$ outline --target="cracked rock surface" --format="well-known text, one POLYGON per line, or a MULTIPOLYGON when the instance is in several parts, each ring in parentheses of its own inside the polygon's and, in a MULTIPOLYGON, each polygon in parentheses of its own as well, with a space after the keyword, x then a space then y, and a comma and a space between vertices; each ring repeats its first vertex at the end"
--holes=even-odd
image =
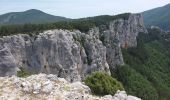
POLYGON ((49 74, 50 75, 43 74, 39 74, 37 75, 32 75, 26 78, 20 78, 15 76, 9 77, 0 77, 0 100, 140 100, 142 99, 133 96, 127 95, 125 91, 117 91, 117 92, 114 96, 108 95, 102 97, 96 96, 91 94, 91 92, 90 88, 83 83, 81 82, 75 82, 71 83, 67 81, 63 78, 59 78, 55 75, 49 74))

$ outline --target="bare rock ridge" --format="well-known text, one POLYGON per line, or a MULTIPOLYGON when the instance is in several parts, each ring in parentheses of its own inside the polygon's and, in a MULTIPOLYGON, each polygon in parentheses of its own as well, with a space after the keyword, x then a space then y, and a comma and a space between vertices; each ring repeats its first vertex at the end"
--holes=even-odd
POLYGON ((90 88, 83 83, 81 82, 75 82, 71 83, 67 81, 63 78, 58 78, 57 76, 50 74, 49 75, 43 74, 40 74, 36 75, 32 75, 26 78, 20 78, 15 76, 9 77, 0 77, 0 82, 1 80, 0 87, 1 85, 0 92, 0 99, 3 100, 47 100, 140 100, 142 99, 129 95, 127 95, 125 91, 117 91, 117 92, 114 96, 108 95, 106 95, 102 97, 100 97, 92 95, 90 88))
POLYGON ((66 80, 71 81, 77 81, 83 79, 87 75, 95 71, 101 71, 109 73, 111 68, 115 68, 116 65, 120 65, 124 64, 122 55, 121 48, 133 47, 137 45, 136 36, 137 38, 139 32, 148 33, 143 23, 142 14, 131 14, 128 20, 119 19, 114 21, 110 22, 110 26, 109 29, 105 29, 101 31, 101 29, 96 27, 91 29, 88 33, 82 33, 77 30, 72 31, 64 30, 49 30, 44 32, 37 35, 20 34, 11 36, 5 36, 0 39, 0 76, 14 75, 19 68, 23 68, 28 71, 32 73, 41 73, 54 74, 60 77, 66 78, 66 80))

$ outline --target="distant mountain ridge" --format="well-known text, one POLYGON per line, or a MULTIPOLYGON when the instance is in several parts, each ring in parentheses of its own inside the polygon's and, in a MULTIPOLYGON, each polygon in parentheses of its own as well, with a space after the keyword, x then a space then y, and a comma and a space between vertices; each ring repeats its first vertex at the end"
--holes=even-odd
POLYGON ((163 29, 166 30, 170 30, 170 4, 168 4, 162 7, 160 7, 146 11, 143 12, 144 21, 146 26, 148 26, 148 27, 153 25, 154 26, 158 26, 163 29))
POLYGON ((64 17, 58 16, 56 16, 48 14, 39 10, 33 9, 31 9, 26 11, 20 12, 14 12, 8 13, 1 15, 0 16, 0 25, 4 25, 19 24, 24 24, 28 23, 35 24, 39 24, 46 23, 55 22, 68 20, 69 19, 64 17))

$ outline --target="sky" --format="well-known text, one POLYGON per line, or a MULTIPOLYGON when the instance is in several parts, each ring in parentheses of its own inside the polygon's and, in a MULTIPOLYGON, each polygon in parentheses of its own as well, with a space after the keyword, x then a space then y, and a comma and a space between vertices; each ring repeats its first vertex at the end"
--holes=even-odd
POLYGON ((170 3, 170 0, 0 0, 0 14, 2 14, 10 12, 18 12, 27 10, 32 9, 37 9, 46 12, 46 13, 58 16, 63 16, 69 18, 79 18, 92 16, 103 15, 114 15, 127 12, 136 13, 140 12, 154 8, 166 5, 166 4, 170 3))

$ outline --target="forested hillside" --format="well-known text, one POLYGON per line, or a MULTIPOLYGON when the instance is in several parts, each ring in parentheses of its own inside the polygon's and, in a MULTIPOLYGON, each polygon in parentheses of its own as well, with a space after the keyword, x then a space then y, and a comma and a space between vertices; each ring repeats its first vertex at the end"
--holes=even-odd
POLYGON ((169 100, 170 96, 170 68, 170 54, 169 50, 170 46, 166 44, 169 44, 169 35, 170 33, 166 33, 162 32, 158 29, 148 29, 149 33, 147 34, 143 34, 141 33, 138 37, 138 46, 134 48, 123 49, 123 55, 126 65, 118 67, 113 76, 117 76, 118 80, 122 82, 124 86, 126 91, 131 94, 136 95, 139 97, 143 98, 145 100, 169 100))
POLYGON ((0 16, 0 25, 7 25, 22 24, 29 24, 27 23, 36 24, 48 23, 55 22, 68 20, 70 20, 64 17, 56 16, 45 13, 39 10, 34 9, 30 9, 32 10, 28 10, 23 12, 13 12, 1 15, 0 16))
POLYGON ((152 26, 158 26, 162 29, 166 30, 170 30, 170 4, 166 5, 162 7, 157 8, 143 12, 144 19, 145 25, 149 27, 152 26))
POLYGON ((22 34, 26 33, 30 34, 29 33, 43 32, 42 31, 50 29, 66 29, 70 30, 77 29, 83 32, 86 32, 91 28, 96 26, 99 27, 102 25, 105 25, 107 29, 110 21, 120 18, 124 19, 128 19, 130 14, 131 13, 124 13, 126 14, 122 14, 114 16, 105 15, 101 16, 91 17, 79 19, 72 20, 66 21, 62 21, 54 23, 44 24, 32 24, 16 25, 6 25, 0 26, 0 36, 4 36, 14 34, 22 33, 22 34))

